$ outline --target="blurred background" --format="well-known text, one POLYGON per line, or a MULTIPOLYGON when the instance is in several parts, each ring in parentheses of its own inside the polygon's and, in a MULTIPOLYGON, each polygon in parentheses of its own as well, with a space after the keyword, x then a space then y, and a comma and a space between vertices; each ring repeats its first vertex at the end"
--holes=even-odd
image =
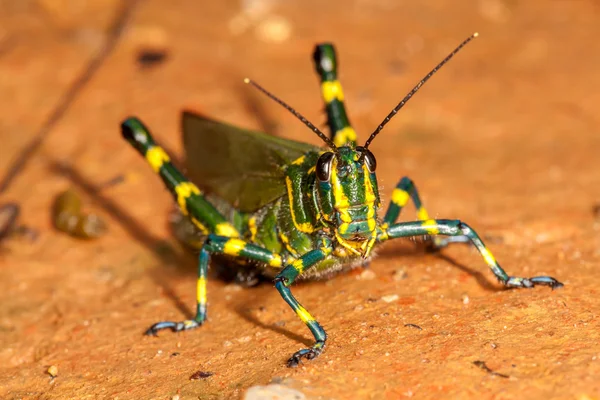
MULTIPOLYGON (((384 0, 323 1, 267 0, 226 1, 92 0, 0 0, 0 206, 17 205, 0 215, 0 398, 238 398, 252 385, 276 383, 312 398, 505 397, 592 399, 600 394, 597 345, 599 333, 597 289, 600 260, 600 124, 595 107, 600 101, 600 3, 594 0, 519 1, 515 0, 420 1, 384 0), (373 143, 384 201, 402 175, 414 179, 432 217, 464 219, 489 241, 491 250, 511 275, 552 275, 567 284, 563 290, 501 291, 477 254, 469 248, 451 248, 439 256, 421 254, 410 243, 389 244, 365 276, 360 271, 328 281, 299 285, 295 293, 329 330, 331 344, 321 358, 294 370, 285 369, 284 360, 309 340, 310 335, 268 283, 250 290, 212 279, 209 286, 210 322, 199 331, 149 338, 140 336, 147 326, 159 319, 179 319, 194 308, 194 259, 173 240, 168 223, 172 200, 154 174, 120 136, 119 123, 130 114, 140 116, 162 144, 180 158, 184 153, 178 128, 182 109, 193 110, 232 124, 317 144, 320 140, 283 109, 243 83, 244 76, 252 78, 289 103, 317 125, 326 121, 311 57, 314 44, 325 41, 335 43, 350 121, 363 141, 405 94, 458 44, 475 31, 481 34, 430 80, 373 143), (58 232, 53 225, 56 198, 70 188, 78 193, 83 209, 103 220, 103 236, 87 242, 58 232), (198 368, 215 374, 205 380, 188 380, 198 368), (476 366, 478 360, 510 378, 502 378, 476 366), (47 371, 53 365, 59 370, 53 379, 47 371), (412 322, 424 330, 404 328, 412 322)), ((408 207, 401 217, 413 220, 415 212, 408 207)))

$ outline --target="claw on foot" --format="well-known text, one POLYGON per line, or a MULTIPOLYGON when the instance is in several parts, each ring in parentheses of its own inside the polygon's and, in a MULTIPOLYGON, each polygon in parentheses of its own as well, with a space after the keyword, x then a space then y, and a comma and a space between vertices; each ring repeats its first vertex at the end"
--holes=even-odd
POLYGON ((297 367, 303 358, 308 359, 306 360, 311 360, 319 356, 322 352, 325 346, 325 342, 319 342, 311 348, 304 349, 300 350, 293 354, 291 358, 287 362, 287 367, 292 368, 297 367))
POLYGON ((151 326, 145 333, 145 335, 152 336, 157 336, 158 331, 166 329, 170 329, 174 332, 193 329, 198 327, 202 324, 194 320, 184 320, 186 321, 179 322, 165 321, 157 323, 151 326))
POLYGON ((541 285, 548 286, 552 289, 562 288, 565 285, 554 278, 547 276, 539 276, 537 277, 527 278, 515 277, 511 277, 504 283, 506 287, 526 288, 530 288, 541 285))

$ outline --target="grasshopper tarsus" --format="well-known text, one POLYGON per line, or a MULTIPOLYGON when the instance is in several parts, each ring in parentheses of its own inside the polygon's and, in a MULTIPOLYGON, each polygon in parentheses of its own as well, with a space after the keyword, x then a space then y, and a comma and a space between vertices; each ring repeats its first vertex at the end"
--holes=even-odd
POLYGON ((302 359, 312 360, 318 357, 323 351, 325 347, 325 341, 318 341, 313 347, 300 350, 293 354, 288 360, 286 364, 288 368, 295 368, 301 363, 302 359))
POLYGON ((203 324, 193 320, 186 320, 180 322, 168 321, 164 321, 156 323, 149 328, 145 331, 144 335, 149 336, 158 336, 158 332, 167 329, 171 330, 173 332, 178 332, 186 330, 194 329, 199 327, 203 324))

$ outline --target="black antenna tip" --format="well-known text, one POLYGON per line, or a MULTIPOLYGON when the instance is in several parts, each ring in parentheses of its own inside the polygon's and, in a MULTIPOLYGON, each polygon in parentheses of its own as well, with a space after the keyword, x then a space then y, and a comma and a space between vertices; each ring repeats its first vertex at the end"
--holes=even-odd
POLYGON ((397 113, 412 97, 431 77, 471 40, 479 36, 479 32, 475 32, 466 39, 449 54, 420 81, 398 104, 385 118, 370 136, 365 143, 364 148, 368 148, 370 144, 383 128, 397 113))

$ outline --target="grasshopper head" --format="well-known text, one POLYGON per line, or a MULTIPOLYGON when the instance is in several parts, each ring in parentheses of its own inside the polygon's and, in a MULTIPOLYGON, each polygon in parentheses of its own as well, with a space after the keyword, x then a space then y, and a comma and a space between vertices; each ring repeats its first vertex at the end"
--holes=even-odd
MULTIPOLYGON (((383 128, 429 79, 463 47, 479 34, 474 33, 465 40, 432 70, 404 97, 371 134, 363 146, 352 147, 348 146, 338 146, 325 134, 294 109, 259 85, 246 78, 245 82, 251 84, 284 107, 321 138, 331 151, 323 153, 318 160, 315 169, 318 182, 318 193, 322 217, 335 228, 335 235, 339 243, 354 254, 367 258, 376 239, 377 227, 376 211, 380 203, 375 173, 376 161, 368 147, 383 128)), ((333 46, 327 44, 318 46, 314 55, 319 73, 323 73, 334 69, 335 56, 333 46)))
POLYGON ((369 150, 359 146, 355 148, 345 146, 337 148, 335 152, 327 152, 322 154, 316 163, 316 173, 321 201, 327 202, 329 207, 323 207, 323 209, 332 209, 331 214, 324 217, 334 225, 335 235, 339 243, 351 252, 367 258, 376 238, 377 212, 380 202, 375 172, 376 164, 375 158, 369 150))

